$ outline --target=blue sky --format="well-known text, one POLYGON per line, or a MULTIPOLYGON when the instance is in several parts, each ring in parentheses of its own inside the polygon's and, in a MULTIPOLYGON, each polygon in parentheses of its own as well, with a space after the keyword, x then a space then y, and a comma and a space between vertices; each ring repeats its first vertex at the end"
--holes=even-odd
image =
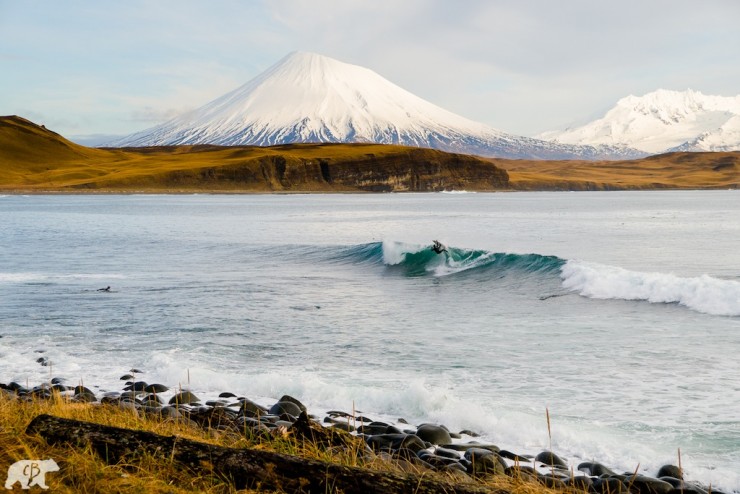
POLYGON ((151 127, 177 114, 199 106, 243 84, 293 50, 311 51, 370 68, 398 85, 448 110, 512 133, 529 135, 586 121, 599 115, 627 94, 640 95, 659 88, 698 90, 706 94, 740 95, 740 0, 625 0, 617 1, 577 0, 378 0, 368 1, 334 0, 216 1, 24 1, 0 0, 0 115, 18 114, 68 136, 92 134, 125 134, 151 127))

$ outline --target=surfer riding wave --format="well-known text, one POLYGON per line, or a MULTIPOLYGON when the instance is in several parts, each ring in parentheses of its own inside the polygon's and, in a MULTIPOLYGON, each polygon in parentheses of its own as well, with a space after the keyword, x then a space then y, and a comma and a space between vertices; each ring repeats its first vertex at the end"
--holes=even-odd
POLYGON ((433 240, 433 245, 431 248, 436 254, 440 254, 444 252, 448 252, 446 247, 441 243, 437 240, 433 240))

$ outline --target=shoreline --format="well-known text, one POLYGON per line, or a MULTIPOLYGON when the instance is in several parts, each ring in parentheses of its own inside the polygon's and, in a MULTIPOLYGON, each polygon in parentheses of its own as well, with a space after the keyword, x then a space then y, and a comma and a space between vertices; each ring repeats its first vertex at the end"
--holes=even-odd
POLYGON ((527 480, 560 490, 575 489, 601 494, 620 492, 632 492, 636 494, 701 494, 723 494, 716 489, 683 479, 680 465, 665 465, 657 472, 641 472, 638 465, 634 472, 617 472, 597 461, 576 463, 546 449, 534 455, 502 450, 495 444, 480 442, 478 433, 469 430, 451 431, 444 425, 426 422, 414 425, 401 418, 394 423, 375 420, 356 410, 331 410, 319 415, 311 415, 301 401, 289 395, 284 395, 271 404, 260 404, 247 397, 228 392, 204 399, 187 390, 141 380, 142 371, 134 369, 121 377, 121 391, 94 392, 87 386, 66 386, 62 378, 51 378, 49 382, 27 388, 18 383, 0 383, 0 399, 26 402, 58 400, 101 407, 101 411, 118 409, 132 412, 141 417, 157 421, 176 422, 208 431, 237 432, 249 435, 288 436, 303 415, 310 419, 311 425, 327 431, 346 433, 363 440, 365 453, 392 462, 401 462, 420 470, 452 475, 461 482, 501 475, 527 480))
POLYGON ((29 195, 42 196, 47 195, 51 196, 98 195, 102 196, 115 195, 232 195, 236 196, 247 195, 372 195, 399 194, 423 194, 464 193, 489 194, 528 192, 617 192, 684 191, 733 191, 740 190, 740 184, 735 186, 681 187, 649 187, 635 186, 596 188, 569 188, 556 185, 549 187, 515 187, 503 189, 480 190, 474 189, 449 189, 430 191, 385 191, 381 192, 362 190, 276 190, 272 191, 254 190, 193 189, 172 189, 168 188, 152 189, 119 190, 115 189, 76 189, 72 190, 67 188, 57 189, 0 189, 0 196, 18 196, 29 195))

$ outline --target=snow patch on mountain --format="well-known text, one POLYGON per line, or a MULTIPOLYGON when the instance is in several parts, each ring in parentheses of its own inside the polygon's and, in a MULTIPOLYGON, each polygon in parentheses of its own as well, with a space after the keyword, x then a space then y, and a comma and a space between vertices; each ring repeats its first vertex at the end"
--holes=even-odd
POLYGON ((435 148, 447 151, 498 157, 554 159, 576 158, 587 159, 632 157, 639 153, 620 146, 575 146, 512 135, 465 118, 432 104, 397 86, 367 68, 345 63, 314 53, 294 52, 244 85, 197 109, 154 127, 113 142, 112 146, 151 146, 188 144, 255 145, 263 146, 303 142, 370 142, 435 148))
POLYGON ((538 138, 565 144, 626 146, 652 153, 681 150, 686 151, 727 151, 740 150, 740 95, 732 97, 705 95, 696 90, 676 91, 661 89, 639 97, 631 95, 623 98, 601 118, 579 127, 539 134, 538 138))

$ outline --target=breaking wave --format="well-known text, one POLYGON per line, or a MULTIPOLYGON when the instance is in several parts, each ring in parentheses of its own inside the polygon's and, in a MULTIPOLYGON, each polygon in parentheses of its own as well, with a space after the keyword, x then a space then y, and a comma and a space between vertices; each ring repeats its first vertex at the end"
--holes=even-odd
POLYGON ((411 277, 426 276, 448 276, 471 271, 491 274, 491 279, 497 279, 501 273, 535 275, 546 277, 558 276, 566 293, 573 292, 590 299, 614 299, 643 301, 660 304, 679 304, 697 312, 722 316, 740 316, 740 282, 703 275, 696 277, 682 277, 665 273, 649 273, 627 270, 619 267, 562 258, 533 253, 529 254, 500 253, 484 250, 469 249, 447 246, 447 252, 438 254, 431 250, 432 244, 413 244, 394 241, 386 241, 353 246, 343 251, 334 258, 355 263, 369 263, 381 265, 391 272, 411 277))
POLYGON ((652 303, 679 304, 696 311, 708 314, 724 316, 740 316, 740 282, 716 278, 706 275, 686 278, 664 273, 648 273, 632 271, 617 267, 571 260, 562 265, 561 272, 564 287, 586 297, 597 299, 609 299, 640 300, 652 303))

